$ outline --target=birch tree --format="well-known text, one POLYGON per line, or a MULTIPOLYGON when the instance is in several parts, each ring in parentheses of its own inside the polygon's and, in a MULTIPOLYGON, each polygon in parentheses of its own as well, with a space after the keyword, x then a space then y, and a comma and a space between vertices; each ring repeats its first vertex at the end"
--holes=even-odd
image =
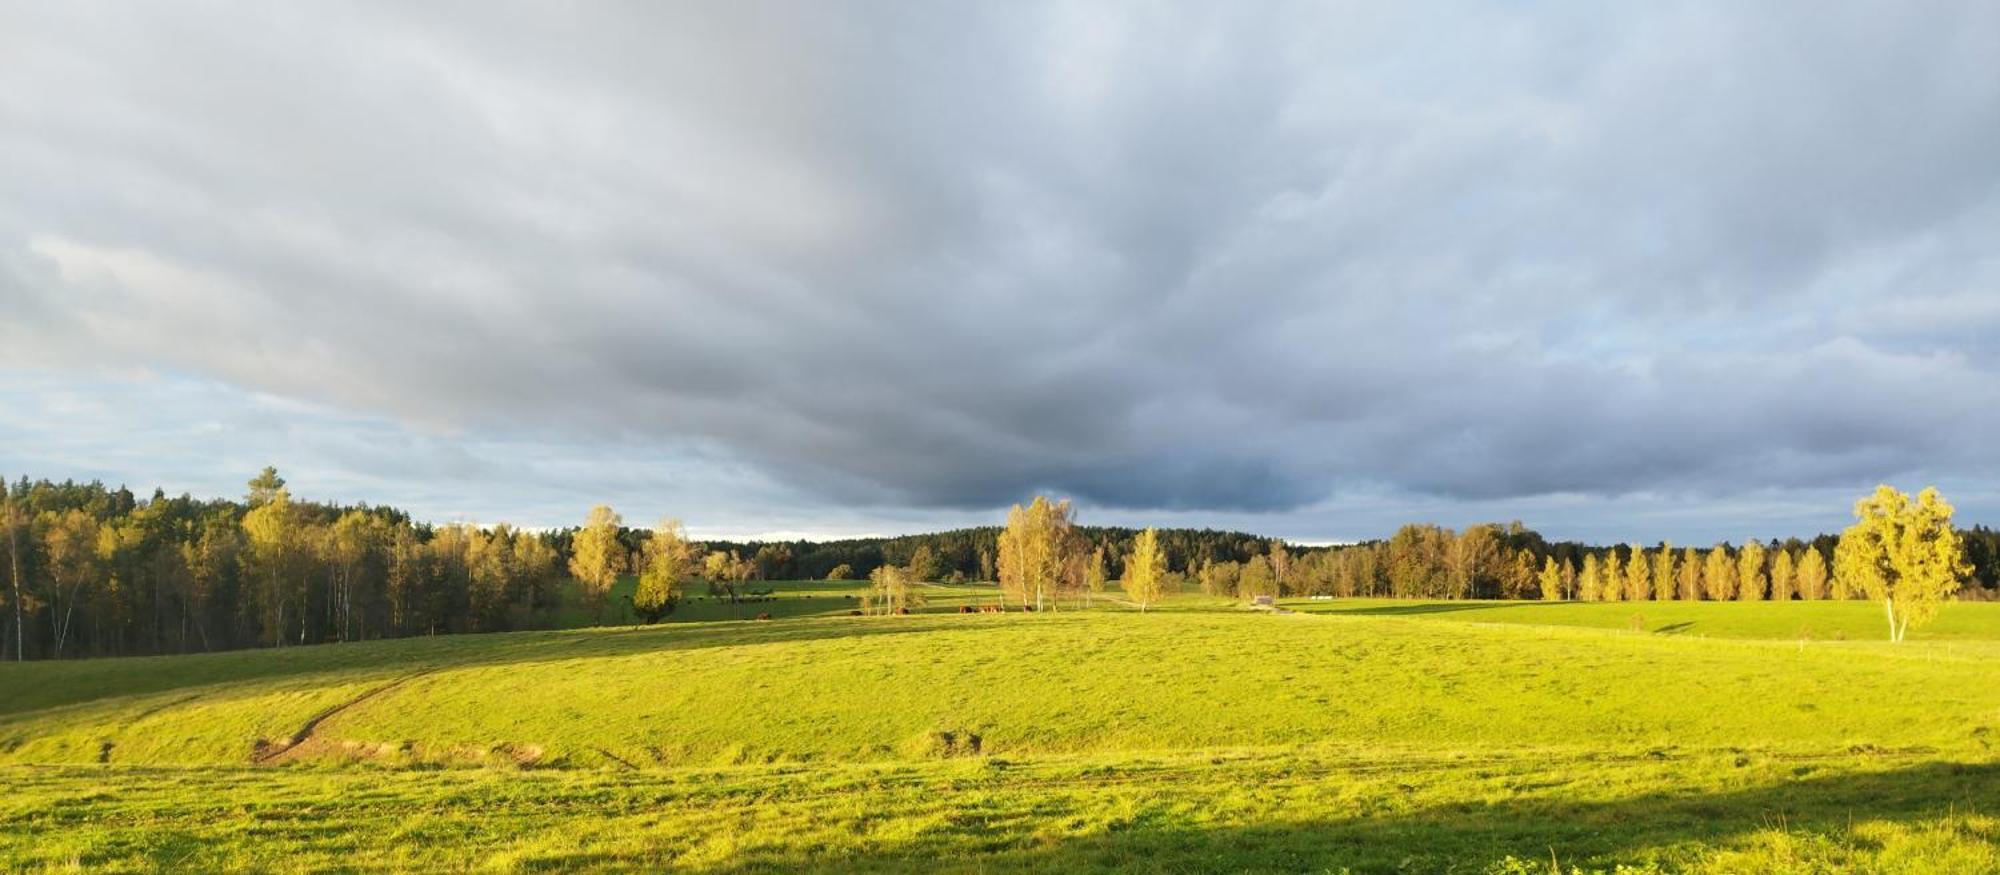
POLYGON ((1135 537, 1133 552, 1126 557, 1123 587, 1129 598, 1139 605, 1142 613, 1159 600, 1166 568, 1166 558, 1159 544, 1156 529, 1148 528, 1135 537))
POLYGON ((619 575, 627 568, 628 556, 618 537, 623 519, 608 506, 599 505, 592 508, 585 524, 572 538, 572 556, 568 566, 596 623, 601 623, 606 600, 619 575))
POLYGON ((1950 525, 1954 509, 1944 501, 1934 487, 1924 489, 1913 502, 1908 495, 1885 485, 1855 504, 1856 523, 1843 532, 1835 553, 1834 574, 1847 588, 1883 603, 1891 642, 1903 642, 1910 626, 1926 624, 1971 572, 1959 535, 1950 525))
POLYGON ((633 598, 633 609, 645 623, 656 623, 674 610, 682 597, 684 581, 691 569, 693 554, 692 546, 680 521, 667 517, 656 525, 641 552, 642 566, 633 598))
POLYGON ((1753 538, 1747 540, 1737 556, 1736 598, 1741 601, 1756 601, 1765 597, 1767 580, 1765 566, 1766 550, 1761 541, 1753 538))

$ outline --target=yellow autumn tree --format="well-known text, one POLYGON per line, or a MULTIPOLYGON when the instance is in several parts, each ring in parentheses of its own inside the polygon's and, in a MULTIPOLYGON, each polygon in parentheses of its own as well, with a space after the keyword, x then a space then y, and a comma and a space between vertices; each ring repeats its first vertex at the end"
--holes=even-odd
POLYGON ((1066 569, 1072 564, 1070 554, 1079 548, 1073 526, 1070 501, 1053 502, 1038 495, 1026 508, 1016 504, 1010 511, 1006 527, 998 537, 999 580, 1004 596, 1018 600, 1025 606, 1032 600, 1035 610, 1042 610, 1057 595, 1066 576, 1066 569))
POLYGON ((1677 565, 1677 557, 1670 543, 1663 542, 1653 564, 1652 598, 1659 601, 1668 601, 1675 599, 1678 570, 1677 565))
POLYGON ((618 538, 623 519, 608 506, 599 505, 593 507, 584 526, 576 532, 572 540, 572 556, 568 566, 580 589, 595 621, 601 623, 605 601, 619 574, 625 570, 628 559, 625 549, 618 538))
POLYGON ((1682 551, 1676 583, 1677 597, 1682 600, 1697 601, 1701 599, 1702 565, 1700 553, 1694 547, 1687 547, 1682 551))
POLYGON ((1704 562, 1702 578, 1702 586, 1706 599, 1718 601, 1733 599, 1736 592, 1736 565, 1732 561, 1726 544, 1718 544, 1708 552, 1704 562))
POLYGON ((1545 557, 1543 568, 1536 579, 1542 600, 1560 600, 1564 599, 1563 571, 1553 556, 1545 557))
POLYGON ((1843 588, 1883 602, 1891 642, 1903 642, 1909 626, 1926 624, 1971 572, 1958 534, 1951 526, 1952 509, 1933 487, 1924 489, 1913 502, 1909 495, 1884 485, 1855 505, 1856 523, 1843 532, 1835 552, 1834 576, 1843 588))
POLYGON ((1794 592, 1796 580, 1795 561, 1791 552, 1782 548, 1775 552, 1771 560, 1770 583, 1770 599, 1774 601, 1791 601, 1794 592))
POLYGON ((1631 559, 1626 566, 1624 583, 1626 601, 1644 601, 1650 598, 1652 587, 1652 571, 1648 555, 1641 546, 1633 545, 1631 559))
POLYGON ((1143 613, 1152 604, 1159 600, 1166 571, 1166 558, 1158 542, 1156 529, 1147 528, 1134 539, 1133 552, 1126 557, 1123 587, 1129 598, 1138 605, 1143 613))
POLYGON ((1765 568, 1766 550, 1763 543, 1753 538, 1746 541, 1737 556, 1736 597, 1739 601, 1752 601, 1764 599, 1767 581, 1765 568))
POLYGON ((634 609, 646 623, 655 623, 674 610, 682 596, 683 582, 689 575, 693 561, 693 548, 680 521, 664 518, 654 529, 641 552, 643 565, 632 601, 634 609))
POLYGON ((1091 603, 1092 596, 1105 591, 1108 581, 1108 574, 1105 561, 1105 547, 1099 546, 1093 552, 1086 567, 1084 588, 1087 608, 1091 603))
POLYGON ((881 616, 900 614, 921 604, 921 596, 914 576, 906 567, 886 564, 877 568, 869 577, 873 585, 871 591, 863 597, 863 612, 881 616))
POLYGON ((1598 601, 1602 599, 1603 580, 1597 556, 1593 553, 1586 553, 1576 584, 1576 598, 1581 601, 1598 601))
POLYGON ((1809 546, 1801 554, 1795 573, 1799 597, 1804 600, 1819 600, 1827 597, 1828 569, 1824 556, 1817 547, 1809 546))

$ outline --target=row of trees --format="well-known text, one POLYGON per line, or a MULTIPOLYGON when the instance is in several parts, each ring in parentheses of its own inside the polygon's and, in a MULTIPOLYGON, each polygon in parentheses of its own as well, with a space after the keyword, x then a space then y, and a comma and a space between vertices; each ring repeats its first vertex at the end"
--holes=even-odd
POLYGON ((297 502, 274 470, 267 469, 251 482, 245 501, 201 501, 159 493, 147 501, 95 484, 18 482, 0 496, 0 545, 6 552, 2 654, 24 657, 177 652, 526 627, 555 606, 561 553, 552 539, 506 526, 423 525, 392 509, 297 502))
MULTIPOLYGON (((1913 497, 1884 485, 1855 505, 1856 523, 1836 538, 1832 568, 1818 544, 1748 541, 1739 549, 1723 543, 1709 549, 1635 546, 1577 550, 1571 544, 1553 548, 1520 524, 1472 526, 1460 533, 1427 524, 1406 526, 1388 541, 1297 553, 1279 541, 1244 561, 1203 561, 1192 576, 1208 594, 1242 597, 1300 595, 1459 598, 1489 597, 1597 601, 1869 599, 1883 603, 1891 641, 1902 641, 1910 625, 1925 623, 1945 600, 1976 580, 1963 537, 1951 524, 1953 510, 1933 488, 1913 497)), ((1085 540, 1071 523, 1069 504, 1038 497, 1028 507, 1014 506, 999 541, 1002 593, 1041 609, 1046 601, 1074 593, 1085 599, 1104 588, 1106 553, 1102 546, 1085 555, 1085 540)), ((1140 533, 1124 560, 1123 588, 1143 610, 1174 578, 1153 529, 1140 533)))
POLYGON ((1857 507, 1858 519, 1882 532, 1696 549, 1665 545, 1600 548, 1546 540, 1518 523, 1467 527, 1405 526, 1386 541, 1303 549, 1234 532, 1079 527, 1068 504, 1040 498, 1009 513, 1007 525, 888 539, 771 543, 693 542, 672 519, 649 529, 628 528, 611 508, 595 508, 581 527, 537 533, 508 526, 428 525, 392 508, 300 502, 273 469, 263 471, 241 501, 170 497, 157 490, 149 500, 100 485, 20 481, 0 491, 0 548, 7 552, 0 594, 0 658, 159 653, 542 627, 603 619, 616 582, 628 572, 638 578, 631 609, 649 623, 672 613, 690 582, 702 581, 712 597, 738 599, 752 580, 822 577, 874 580, 878 604, 901 610, 921 599, 921 581, 998 580, 1008 601, 1042 609, 1087 602, 1115 586, 1142 608, 1189 586, 1215 594, 1580 599, 1885 599, 1895 636, 1922 617, 1925 591, 1964 582, 1992 584, 2000 557, 2000 535, 1988 529, 1953 530, 1948 507, 1930 490, 1914 499, 1886 489, 1857 507), (1922 566, 1918 573, 1868 571, 1922 566))

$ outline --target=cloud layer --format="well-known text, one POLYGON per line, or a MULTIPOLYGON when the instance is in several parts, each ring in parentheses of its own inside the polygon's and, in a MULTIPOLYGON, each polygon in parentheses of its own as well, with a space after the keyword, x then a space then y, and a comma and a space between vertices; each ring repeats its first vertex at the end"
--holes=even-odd
MULTIPOLYGON (((1052 489, 1102 507, 1171 515, 1310 512, 1358 495, 1448 509, 1671 495, 1753 515, 1751 496, 1802 495, 1918 476, 1990 486, 2000 397, 2000 10, 1993 5, 1672 4, 1597 10, 1079 4, 496 4, 153 5, 69 3, 10 6, 0 21, 0 363, 80 382, 137 373, 301 404, 420 435, 410 453, 353 457, 348 471, 438 489, 429 460, 457 445, 489 447, 496 479, 548 446, 603 452, 590 483, 657 461, 736 474, 685 481, 685 502, 747 509, 745 493, 946 519, 1052 489)), ((57 395, 16 383, 8 398, 31 409, 57 395)))

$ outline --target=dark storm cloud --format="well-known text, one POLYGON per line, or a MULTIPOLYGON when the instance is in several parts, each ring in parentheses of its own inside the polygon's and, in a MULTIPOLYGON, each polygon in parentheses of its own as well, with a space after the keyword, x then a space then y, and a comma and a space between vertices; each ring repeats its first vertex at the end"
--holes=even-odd
MULTIPOLYGON (((1293 509, 1353 491, 1480 502, 1561 494, 1743 494, 1985 470, 2000 423, 2000 306, 2000 10, 1991 4, 1667 4, 1620 8, 1424 10, 1414 6, 1022 4, 163 5, 14 5, 0 19, 0 289, 12 365, 89 372, 162 370, 455 434, 678 454, 696 446, 819 499, 894 507, 982 509, 1046 488, 1104 506, 1184 511, 1293 509)), ((381 450, 338 456, 373 473, 405 464, 381 450)))

